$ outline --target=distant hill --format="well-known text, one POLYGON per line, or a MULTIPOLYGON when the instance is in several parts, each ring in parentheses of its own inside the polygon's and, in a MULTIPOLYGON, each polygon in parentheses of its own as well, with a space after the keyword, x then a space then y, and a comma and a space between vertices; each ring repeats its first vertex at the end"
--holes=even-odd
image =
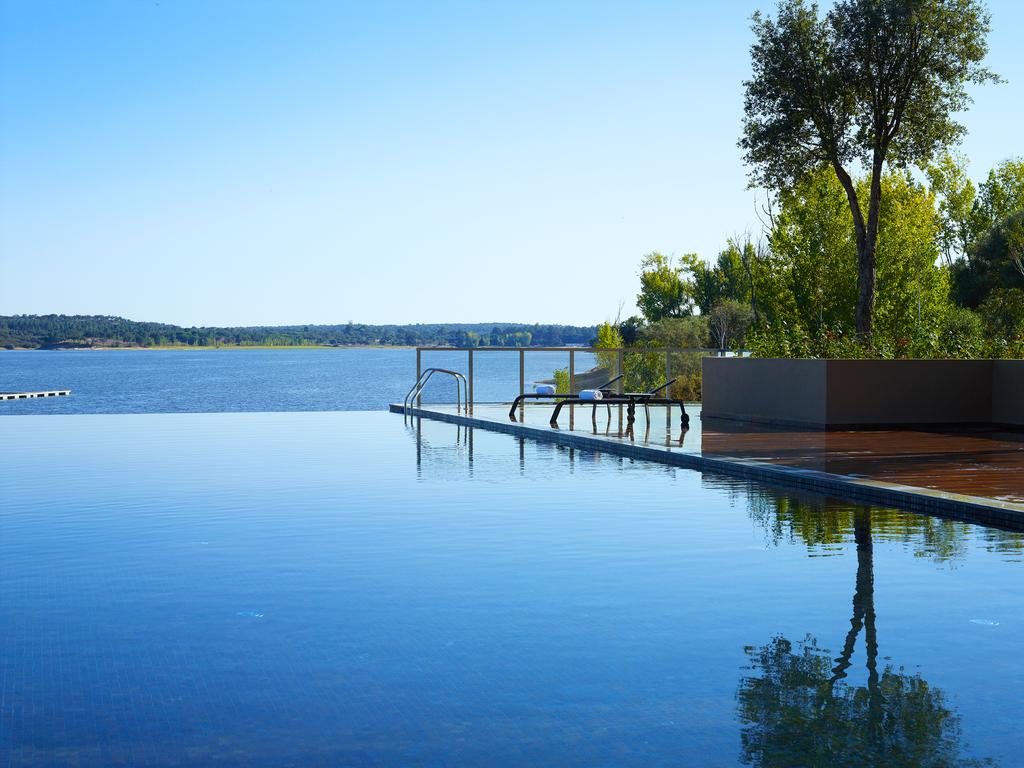
POLYGON ((111 348, 138 348, 168 346, 340 346, 363 345, 540 346, 589 345, 596 335, 596 326, 476 323, 393 325, 371 325, 359 324, 237 327, 181 327, 163 323, 138 322, 115 316, 55 315, 0 316, 0 348, 62 349, 102 347, 111 348))

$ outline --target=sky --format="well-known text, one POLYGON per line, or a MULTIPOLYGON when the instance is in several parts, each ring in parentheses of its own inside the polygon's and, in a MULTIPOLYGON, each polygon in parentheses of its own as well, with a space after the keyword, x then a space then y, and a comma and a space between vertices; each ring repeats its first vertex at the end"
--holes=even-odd
MULTIPOLYGON (((314 2, 310 0, 130 0, 122 1, 0 0, 0 314, 108 314, 185 325, 260 325, 313 323, 516 322, 591 324, 634 313, 639 260, 649 251, 714 257, 728 237, 761 231, 757 210, 765 194, 749 188, 737 141, 742 117, 742 80, 749 75, 750 14, 775 3, 732 0, 713 2, 314 2)), ((1024 64, 1018 33, 1024 26, 1024 3, 992 0, 991 66, 1008 82, 976 90, 963 149, 976 181, 1000 160, 1024 154, 1024 64)))

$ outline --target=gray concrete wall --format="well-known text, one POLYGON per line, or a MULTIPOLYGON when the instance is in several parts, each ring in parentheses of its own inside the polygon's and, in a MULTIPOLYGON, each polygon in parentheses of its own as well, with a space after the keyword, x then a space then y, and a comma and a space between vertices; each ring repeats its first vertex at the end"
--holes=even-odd
POLYGON ((823 426, 826 420, 826 360, 765 359, 759 358, 724 358, 704 357, 702 361, 702 416, 792 425, 823 426))
POLYGON ((703 416, 775 424, 831 428, 854 426, 999 423, 1024 426, 1024 361, 956 360, 809 360, 726 358, 703 358, 703 416))
POLYGON ((992 419, 994 423, 1024 426, 1024 360, 999 360, 993 362, 992 419))
POLYGON ((826 419, 829 426, 853 425, 946 424, 986 423, 991 420, 992 362, 987 360, 828 360, 827 365, 827 406, 826 419))

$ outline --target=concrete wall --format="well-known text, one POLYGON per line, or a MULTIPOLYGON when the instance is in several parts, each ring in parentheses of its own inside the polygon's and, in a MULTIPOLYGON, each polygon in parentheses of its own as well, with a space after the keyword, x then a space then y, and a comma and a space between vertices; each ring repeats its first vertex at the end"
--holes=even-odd
POLYGON ((1024 426, 1024 360, 1000 360, 993 363, 993 373, 992 420, 997 423, 1011 425, 1024 426))
POLYGON ((826 361, 748 358, 721 358, 707 357, 702 359, 702 416, 795 425, 823 425, 826 420, 826 361))
POLYGON ((873 425, 896 424, 972 424, 985 423, 991 420, 992 363, 986 360, 828 360, 827 365, 827 408, 826 419, 829 426, 866 424, 873 425))
POLYGON ((820 428, 859 426, 1001 423, 1024 426, 1024 361, 954 360, 802 360, 731 358, 703 358, 703 413, 705 417, 820 428))

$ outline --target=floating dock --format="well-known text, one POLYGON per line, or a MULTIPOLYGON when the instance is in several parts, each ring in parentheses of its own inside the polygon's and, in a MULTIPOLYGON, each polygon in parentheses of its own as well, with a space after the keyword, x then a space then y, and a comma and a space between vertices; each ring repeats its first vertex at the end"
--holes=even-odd
POLYGON ((50 390, 48 391, 22 392, 0 392, 0 401, 5 400, 32 399, 36 398, 59 397, 69 396, 72 390, 50 390))

